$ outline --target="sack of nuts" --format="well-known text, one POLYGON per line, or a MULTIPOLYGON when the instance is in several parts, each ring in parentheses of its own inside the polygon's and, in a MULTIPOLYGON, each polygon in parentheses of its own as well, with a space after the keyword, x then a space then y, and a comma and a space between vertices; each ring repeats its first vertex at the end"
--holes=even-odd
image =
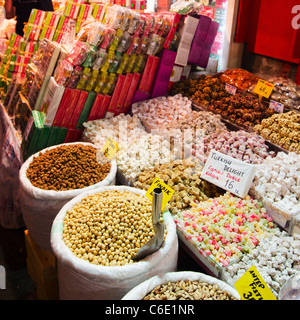
POLYGON ((20 188, 19 192, 21 208, 24 221, 27 228, 34 241, 42 248, 51 252, 50 235, 53 220, 65 203, 85 191, 103 186, 114 185, 115 183, 117 167, 115 159, 109 161, 102 156, 99 157, 98 149, 91 143, 80 142, 57 145, 47 148, 33 155, 24 162, 19 172, 20 188))
POLYGON ((167 273, 162 276, 155 276, 145 281, 134 288, 123 297, 122 300, 240 300, 240 295, 235 289, 235 288, 220 280, 214 277, 201 273, 189 271, 182 271, 180 272, 171 272, 167 273))
POLYGON ((54 220, 51 232, 51 245, 57 260, 58 269, 59 295, 59 300, 119 300, 129 291, 140 283, 158 274, 176 271, 178 255, 178 241, 175 224, 173 219, 168 211, 164 212, 163 219, 165 226, 165 236, 162 246, 155 252, 138 261, 132 259, 141 247, 155 235, 152 223, 152 202, 145 196, 146 192, 135 188, 124 186, 107 186, 88 191, 74 198, 64 206, 54 220))

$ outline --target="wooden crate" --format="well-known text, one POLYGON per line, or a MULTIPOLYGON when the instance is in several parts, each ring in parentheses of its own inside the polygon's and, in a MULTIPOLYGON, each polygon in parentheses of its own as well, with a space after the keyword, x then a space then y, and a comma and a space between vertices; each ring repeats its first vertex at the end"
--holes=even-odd
POLYGON ((58 281, 56 259, 54 254, 43 249, 38 246, 34 241, 26 229, 24 233, 25 237, 25 241, 27 256, 26 260, 28 272, 36 286, 37 292, 37 299, 42 300, 56 300, 59 298, 58 291, 58 281))

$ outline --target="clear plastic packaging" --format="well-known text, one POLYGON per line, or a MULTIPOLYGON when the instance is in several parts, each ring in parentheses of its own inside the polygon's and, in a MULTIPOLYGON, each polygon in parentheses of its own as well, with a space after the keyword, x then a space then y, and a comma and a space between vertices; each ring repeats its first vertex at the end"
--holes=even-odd
POLYGON ((54 73, 54 79, 58 85, 60 85, 64 86, 71 76, 74 69, 73 65, 69 62, 66 60, 63 60, 59 61, 54 73))
POLYGON ((281 289, 279 293, 278 300, 300 300, 300 272, 290 277, 285 283, 281 289))
POLYGON ((150 35, 149 44, 147 50, 147 54, 149 55, 153 55, 153 56, 160 52, 163 47, 164 42, 164 38, 163 38, 157 34, 152 34, 150 35))
POLYGON ((97 70, 101 69, 105 62, 107 55, 107 53, 105 49, 101 49, 97 52, 97 56, 95 62, 93 66, 93 69, 97 70))

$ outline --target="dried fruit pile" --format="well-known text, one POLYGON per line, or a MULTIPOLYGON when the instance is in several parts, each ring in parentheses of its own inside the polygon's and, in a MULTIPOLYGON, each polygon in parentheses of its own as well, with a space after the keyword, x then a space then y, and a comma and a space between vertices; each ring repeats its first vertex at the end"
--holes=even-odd
POLYGON ((238 93, 232 96, 223 98, 219 101, 216 101, 209 106, 208 110, 214 113, 219 114, 224 118, 237 125, 244 127, 251 127, 255 125, 260 123, 262 120, 271 116, 276 112, 264 104, 259 104, 258 98, 248 95, 243 95, 238 93))
POLYGON ((80 144, 74 144, 72 145, 65 145, 54 148, 41 153, 31 162, 27 171, 27 177, 34 186, 41 189, 48 190, 63 191, 83 188, 97 183, 105 179, 111 169, 111 165, 104 157, 102 162, 101 159, 96 157, 97 149, 91 146, 80 144))
POLYGON ((221 100, 224 97, 228 97, 229 95, 225 88, 224 84, 217 78, 213 78, 212 76, 201 76, 196 79, 188 79, 181 82, 176 82, 173 90, 172 94, 181 94, 189 98, 194 102, 201 105, 206 106, 212 103, 212 102, 221 100))

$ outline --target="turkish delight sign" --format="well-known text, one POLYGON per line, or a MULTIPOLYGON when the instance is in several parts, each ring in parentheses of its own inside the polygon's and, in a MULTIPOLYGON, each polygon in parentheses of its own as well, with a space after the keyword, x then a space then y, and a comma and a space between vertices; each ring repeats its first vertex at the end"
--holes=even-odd
POLYGON ((254 177, 256 168, 255 166, 231 157, 212 149, 201 173, 201 178, 206 180, 221 188, 231 192, 231 193, 243 198, 247 195, 254 177))

